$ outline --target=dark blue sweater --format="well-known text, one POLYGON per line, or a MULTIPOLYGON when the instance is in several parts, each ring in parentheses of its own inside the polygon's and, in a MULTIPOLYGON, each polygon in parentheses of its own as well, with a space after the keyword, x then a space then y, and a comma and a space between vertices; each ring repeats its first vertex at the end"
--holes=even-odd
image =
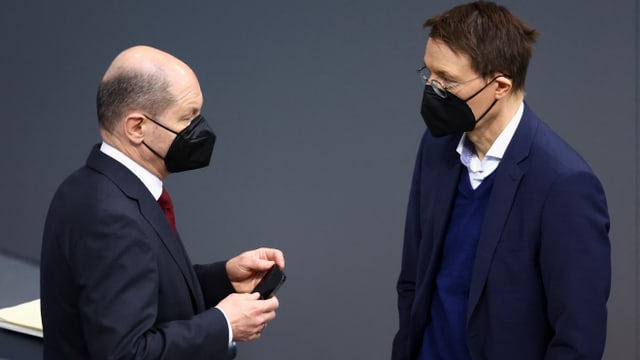
POLYGON ((441 256, 441 261, 436 283, 436 287, 431 306, 431 320, 425 331, 422 349, 419 358, 421 360, 457 360, 470 359, 465 336, 466 326, 467 305, 476 250, 494 180, 495 171, 482 182, 478 188, 474 190, 471 186, 467 172, 463 169, 459 182, 455 201, 441 256))

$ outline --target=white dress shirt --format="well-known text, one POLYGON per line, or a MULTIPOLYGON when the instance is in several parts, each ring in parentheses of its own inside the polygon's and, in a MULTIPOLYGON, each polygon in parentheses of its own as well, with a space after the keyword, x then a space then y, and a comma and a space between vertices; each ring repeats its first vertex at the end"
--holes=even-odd
POLYGON ((472 143, 468 139, 466 133, 463 134, 458 145, 456 150, 460 155, 460 159, 463 165, 467 167, 471 185, 475 190, 479 186, 484 179, 493 173, 498 166, 521 120, 524 108, 524 103, 521 103, 516 113, 491 146, 481 161, 476 153, 472 143))

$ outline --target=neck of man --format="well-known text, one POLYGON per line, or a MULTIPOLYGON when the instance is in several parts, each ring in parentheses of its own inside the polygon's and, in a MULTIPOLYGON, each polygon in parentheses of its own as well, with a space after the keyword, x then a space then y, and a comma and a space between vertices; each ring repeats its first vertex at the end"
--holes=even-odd
POLYGON ((475 129, 466 133, 469 139, 473 144, 478 158, 482 160, 495 141, 513 117, 517 111, 524 98, 524 93, 520 92, 503 98, 498 101, 490 112, 486 114, 484 118, 477 123, 475 129))
POLYGON ((163 164, 161 159, 152 154, 153 157, 149 159, 145 159, 144 156, 139 149, 135 148, 125 141, 122 141, 122 138, 101 128, 100 132, 103 141, 114 148, 118 150, 135 162, 162 180, 163 180, 167 177, 168 173, 161 170, 158 168, 163 164), (160 162, 157 166, 153 166, 155 162, 160 162))

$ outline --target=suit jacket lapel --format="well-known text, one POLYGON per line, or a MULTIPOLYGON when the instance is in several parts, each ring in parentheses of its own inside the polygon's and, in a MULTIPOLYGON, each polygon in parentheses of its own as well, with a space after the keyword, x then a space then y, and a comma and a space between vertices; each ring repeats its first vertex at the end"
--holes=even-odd
POLYGON ((204 302, 199 285, 195 286, 197 280, 192 265, 185 250, 181 240, 178 235, 174 233, 164 214, 154 199, 150 195, 151 201, 145 198, 144 200, 140 199, 139 202, 142 214, 150 223, 154 228, 168 251, 181 270, 186 281, 191 291, 192 302, 197 313, 198 312, 204 310, 204 302))
POLYGON ((451 141, 441 160, 443 167, 437 171, 432 172, 434 187, 428 190, 431 192, 430 197, 434 199, 433 210, 428 214, 432 219, 434 225, 432 236, 436 240, 437 248, 436 256, 439 256, 439 250, 444 240, 448 226, 452 208, 454 201, 460 174, 463 167, 456 149, 457 145, 459 141, 451 141))
POLYGON ((193 275, 193 268, 178 236, 174 233, 163 212, 149 191, 137 177, 123 165, 103 153, 99 149, 100 145, 96 145, 93 149, 87 161, 87 166, 103 174, 111 179, 123 192, 127 196, 138 201, 141 213, 156 231, 164 245, 182 272, 190 290, 194 306, 194 310, 198 311, 204 308, 203 301, 199 285, 194 282, 198 280, 193 275))
MULTIPOLYGON (((451 136, 447 139, 433 139, 435 146, 427 146, 423 151, 423 163, 421 191, 425 192, 421 196, 421 217, 420 222, 425 227, 421 229, 423 233, 422 238, 430 240, 422 242, 420 258, 426 260, 420 262, 427 267, 417 270, 425 275, 417 286, 418 292, 417 296, 425 301, 431 294, 439 266, 440 253, 447 229, 459 178, 463 166, 460 161, 456 148, 460 138, 456 136, 451 136), (439 141, 446 141, 445 146, 435 143, 439 141)), ((424 303, 417 300, 416 303, 424 303)))
POLYGON ((539 121, 526 104, 523 115, 519 125, 496 171, 492 192, 486 212, 485 218, 476 253, 468 302, 467 321, 470 319, 483 291, 496 247, 498 243, 523 174, 519 164, 527 157, 539 121))

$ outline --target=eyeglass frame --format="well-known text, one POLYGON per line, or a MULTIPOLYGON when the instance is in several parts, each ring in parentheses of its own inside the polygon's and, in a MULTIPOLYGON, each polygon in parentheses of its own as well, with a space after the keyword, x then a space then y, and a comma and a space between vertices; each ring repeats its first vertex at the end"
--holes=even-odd
POLYGON ((460 86, 482 77, 483 76, 478 76, 474 78, 464 81, 458 82, 443 80, 451 85, 445 86, 441 80, 434 79, 429 82, 430 75, 433 74, 429 70, 426 65, 422 65, 417 71, 418 76, 425 85, 430 85, 436 94, 442 98, 446 98, 448 93, 450 89, 454 89, 460 86), (425 76, 425 71, 428 72, 429 76, 425 76))

